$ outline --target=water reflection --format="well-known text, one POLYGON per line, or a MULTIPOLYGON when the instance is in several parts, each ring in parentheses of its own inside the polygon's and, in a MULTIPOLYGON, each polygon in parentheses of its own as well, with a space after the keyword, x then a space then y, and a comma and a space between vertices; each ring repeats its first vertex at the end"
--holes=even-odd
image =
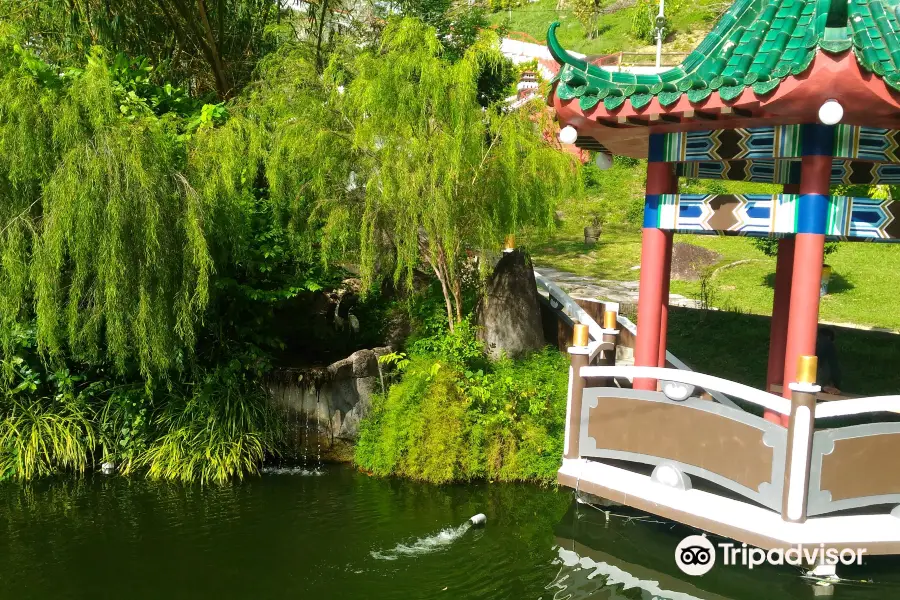
POLYGON ((674 564, 674 548, 691 530, 619 507, 605 512, 573 502, 570 492, 527 485, 487 484, 436 486, 369 477, 352 469, 331 466, 312 475, 301 470, 266 475, 229 486, 193 486, 114 477, 45 480, 29 486, 0 482, 0 598, 55 600, 67 598, 261 598, 401 600, 582 600, 609 599, 794 600, 831 592, 837 600, 884 600, 900 598, 900 559, 874 559, 844 576, 876 583, 847 583, 820 590, 794 569, 717 567, 701 579, 683 575, 674 564), (487 514, 487 527, 471 530, 464 523, 477 512, 487 514))
POLYGON ((567 513, 555 528, 557 574, 547 586, 544 598, 559 600, 625 599, 634 600, 785 600, 826 597, 841 600, 884 600, 900 598, 900 557, 869 557, 862 567, 838 569, 843 580, 834 586, 806 577, 801 569, 785 566, 761 566, 751 570, 745 567, 717 565, 703 577, 690 577, 679 570, 674 559, 674 551, 680 540, 696 531, 672 522, 665 522, 625 507, 601 508, 573 501, 567 513))

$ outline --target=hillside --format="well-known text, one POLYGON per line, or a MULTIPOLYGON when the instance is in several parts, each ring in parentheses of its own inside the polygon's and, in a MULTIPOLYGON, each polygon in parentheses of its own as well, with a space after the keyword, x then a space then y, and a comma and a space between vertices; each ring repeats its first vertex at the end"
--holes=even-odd
MULTIPOLYGON (((561 42, 566 48, 590 55, 607 54, 621 51, 638 52, 655 52, 655 47, 650 40, 637 38, 633 24, 638 11, 647 15, 647 20, 658 11, 658 3, 629 0, 616 0, 608 5, 599 19, 599 35, 592 39, 586 37, 585 29, 572 12, 570 3, 560 0, 538 0, 509 7, 502 2, 503 8, 491 15, 491 23, 506 26, 512 32, 519 32, 527 34, 539 42, 545 42, 547 29, 552 22, 559 21, 561 25, 557 33, 561 42)), ((730 4, 719 0, 698 0, 692 3, 685 0, 666 1, 666 11, 672 30, 664 44, 663 52, 689 52, 711 27, 717 17, 730 4)))

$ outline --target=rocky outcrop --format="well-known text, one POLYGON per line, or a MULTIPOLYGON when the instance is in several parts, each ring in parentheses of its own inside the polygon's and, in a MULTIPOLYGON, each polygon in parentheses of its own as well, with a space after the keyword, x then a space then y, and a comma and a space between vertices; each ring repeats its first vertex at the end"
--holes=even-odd
POLYGON ((381 384, 378 357, 391 351, 390 346, 359 351, 324 368, 313 368, 298 370, 279 370, 271 379, 268 386, 273 402, 294 417, 292 422, 301 423, 300 432, 290 432, 293 443, 310 447, 311 441, 303 437, 315 436, 314 447, 321 447, 325 458, 340 458, 347 455, 347 446, 358 439, 360 422, 368 414, 373 394, 381 389, 381 384))
POLYGON ((478 308, 479 339, 483 341, 490 356, 495 359, 505 356, 516 358, 543 347, 544 341, 539 302, 532 264, 528 255, 518 249, 503 255, 487 282, 485 295, 478 308))

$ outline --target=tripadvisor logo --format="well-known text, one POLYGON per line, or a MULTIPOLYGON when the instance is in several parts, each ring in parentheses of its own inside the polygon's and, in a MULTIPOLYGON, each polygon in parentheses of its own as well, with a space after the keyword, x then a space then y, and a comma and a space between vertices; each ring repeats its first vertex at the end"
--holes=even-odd
POLYGON ((676 563, 683 572, 692 576, 704 575, 711 570, 715 563, 716 557, 715 549, 711 541, 706 536, 694 535, 685 538, 676 546, 675 557, 676 563))
MULTIPOLYGON (((819 565, 833 566, 839 564, 849 565, 854 564, 861 565, 863 556, 868 551, 863 548, 851 549, 825 548, 824 543, 810 548, 800 545, 788 549, 776 548, 767 551, 744 544, 738 545, 732 542, 719 542, 718 546, 721 563, 726 566, 740 565, 750 569, 765 564, 804 567, 819 565)), ((716 563, 717 553, 716 546, 704 535, 694 535, 684 538, 675 549, 675 561, 680 570, 688 575, 699 576, 708 573, 716 563)))

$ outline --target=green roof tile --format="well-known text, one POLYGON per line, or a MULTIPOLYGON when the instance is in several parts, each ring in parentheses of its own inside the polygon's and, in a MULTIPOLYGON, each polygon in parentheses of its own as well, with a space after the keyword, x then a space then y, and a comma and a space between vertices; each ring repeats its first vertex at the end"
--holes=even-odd
POLYGON ((894 31, 900 31, 900 24, 892 5, 896 0, 822 0, 737 0, 722 16, 714 28, 679 66, 654 75, 636 75, 606 70, 573 56, 563 49, 556 37, 557 22, 550 26, 547 44, 552 55, 563 66, 555 92, 563 100, 578 98, 583 111, 602 103, 607 110, 614 110, 628 101, 636 108, 645 107, 655 96, 663 106, 671 105, 686 93, 690 102, 700 102, 717 92, 724 101, 734 100, 749 86, 759 95, 771 93, 786 76, 800 74, 808 69, 817 51, 836 54, 852 49, 861 67, 884 78, 887 84, 900 92, 900 39, 894 31))

